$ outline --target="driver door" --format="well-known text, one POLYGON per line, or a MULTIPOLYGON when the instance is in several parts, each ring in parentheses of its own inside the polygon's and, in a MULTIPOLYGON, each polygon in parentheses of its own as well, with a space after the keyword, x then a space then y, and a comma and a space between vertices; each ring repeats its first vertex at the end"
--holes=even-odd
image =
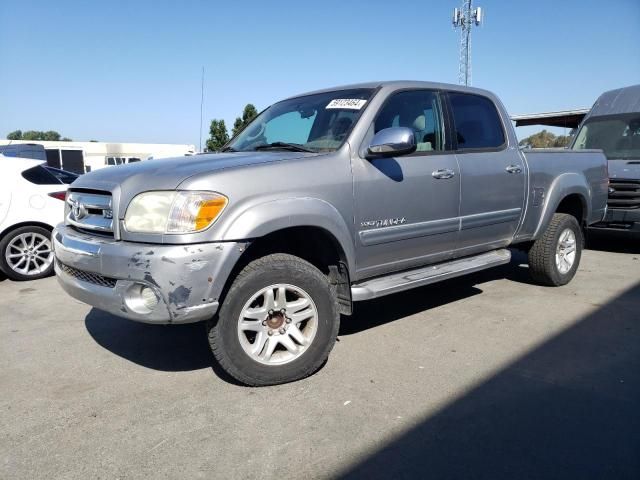
POLYGON ((408 90, 394 93, 388 98, 370 128, 369 139, 381 129, 393 127, 408 127, 414 131, 418 151, 410 155, 370 160, 358 156, 353 162, 354 193, 355 197, 356 265, 358 279, 379 275, 441 261, 451 258, 457 242, 459 227, 460 179, 458 163, 445 132, 440 93, 432 90, 408 90), (448 172, 444 176, 437 172, 448 172))

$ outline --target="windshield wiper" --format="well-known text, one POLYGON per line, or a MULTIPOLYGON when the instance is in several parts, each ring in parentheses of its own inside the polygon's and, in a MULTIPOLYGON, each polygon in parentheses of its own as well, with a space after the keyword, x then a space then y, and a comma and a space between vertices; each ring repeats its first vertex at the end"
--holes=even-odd
POLYGON ((224 147, 224 148, 219 151, 221 152, 235 152, 239 151, 237 150, 232 147, 231 147, 227 146, 229 147, 224 147))
POLYGON ((306 148, 299 144, 290 143, 284 142, 274 142, 253 147, 255 151, 259 150, 280 149, 294 151, 299 152, 303 152, 316 153, 316 151, 311 149, 306 148))

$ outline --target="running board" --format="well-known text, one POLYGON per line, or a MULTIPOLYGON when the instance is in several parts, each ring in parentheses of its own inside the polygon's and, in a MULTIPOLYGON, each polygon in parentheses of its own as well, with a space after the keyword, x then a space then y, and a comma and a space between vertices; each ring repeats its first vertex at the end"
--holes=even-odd
POLYGON ((511 252, 505 248, 474 256, 454 260, 447 262, 393 274, 353 284, 351 288, 352 301, 363 301, 430 284, 504 264, 510 263, 511 257, 511 252))

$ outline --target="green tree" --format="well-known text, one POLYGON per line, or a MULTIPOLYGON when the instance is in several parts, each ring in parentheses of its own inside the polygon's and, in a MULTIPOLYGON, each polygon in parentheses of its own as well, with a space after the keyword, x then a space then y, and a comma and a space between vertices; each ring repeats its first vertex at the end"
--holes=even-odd
POLYGON ((206 151, 211 152, 217 151, 221 149, 229 140, 229 136, 224 120, 212 119, 209 132, 211 137, 206 141, 206 151))
POLYGON ((44 132, 29 130, 31 131, 25 131, 23 134, 22 139, 25 140, 43 140, 42 136, 44 132))
POLYGON ((17 131, 10 132, 7 136, 6 138, 9 140, 22 140, 23 135, 21 130, 15 130, 17 131))
POLYGON ((546 130, 542 130, 542 131, 532 135, 520 141, 519 145, 523 147, 536 148, 558 148, 567 146, 571 140, 571 136, 557 136, 546 130))
POLYGON ((33 131, 35 130, 26 131, 23 133, 19 130, 10 133, 7 138, 11 140, 19 140, 42 141, 71 141, 73 140, 67 137, 62 138, 60 134, 56 131, 33 131), (10 138, 11 136, 16 137, 21 137, 19 138, 10 138))
POLYGON ((61 137, 61 136, 58 132, 54 131, 47 131, 42 133, 42 140, 49 141, 60 141, 61 137))
POLYGON ((573 137, 569 136, 560 135, 559 137, 558 135, 554 143, 554 147, 557 147, 562 148, 567 147, 570 143, 573 137))
POLYGON ((242 115, 242 117, 237 117, 234 123, 232 131, 232 136, 235 136, 247 125, 257 116, 258 112, 253 104, 247 104, 244 108, 242 115))

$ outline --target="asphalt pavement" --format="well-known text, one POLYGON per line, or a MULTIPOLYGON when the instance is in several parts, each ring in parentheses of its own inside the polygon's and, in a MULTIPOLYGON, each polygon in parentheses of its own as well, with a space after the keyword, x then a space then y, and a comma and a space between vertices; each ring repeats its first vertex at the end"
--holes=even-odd
POLYGON ((343 317, 339 339, 326 365, 315 375, 297 383, 265 388, 249 388, 235 385, 213 368, 203 325, 153 326, 136 323, 105 314, 66 296, 53 277, 35 282, 0 282, 0 479, 112 478, 357 478, 605 479, 640 478, 640 243, 603 240, 584 252, 581 267, 573 282, 559 289, 532 285, 520 254, 507 266, 357 305, 354 317, 343 317))

